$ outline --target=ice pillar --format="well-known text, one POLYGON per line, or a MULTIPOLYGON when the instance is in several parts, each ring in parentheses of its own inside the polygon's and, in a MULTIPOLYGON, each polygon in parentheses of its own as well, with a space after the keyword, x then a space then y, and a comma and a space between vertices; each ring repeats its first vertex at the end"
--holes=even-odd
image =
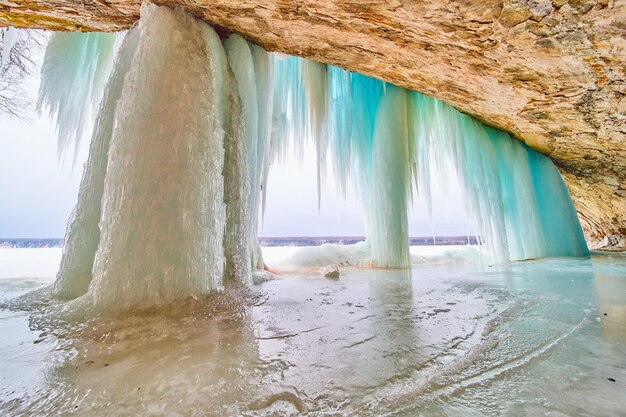
POLYGON ((232 35, 224 42, 224 46, 230 66, 234 74, 238 92, 241 99, 244 118, 247 154, 247 163, 249 183, 248 203, 249 221, 249 243, 251 247, 251 262, 253 268, 262 269, 263 265, 261 250, 257 242, 257 235, 260 205, 263 194, 263 181, 266 176, 266 160, 269 156, 271 128, 271 114, 273 95, 273 62, 265 51, 257 46, 251 45, 238 35, 232 35))
POLYGON ((366 230, 372 253, 372 259, 378 267, 409 267, 408 231, 408 200, 411 187, 409 143, 407 96, 406 90, 393 86, 388 86, 378 108, 373 139, 371 173, 367 187, 366 230))
POLYGON ((96 305, 125 307, 141 304, 150 304, 195 293, 204 293, 220 287, 224 264, 223 235, 226 216, 223 195, 224 132, 221 126, 218 109, 225 105, 212 82, 215 78, 208 51, 206 37, 216 36, 211 28, 185 13, 144 4, 138 29, 139 38, 130 69, 126 76, 122 94, 116 105, 116 121, 111 140, 102 205, 100 242, 93 269, 92 294, 96 305))
MULTIPOLYGON (((115 308, 155 303, 221 288, 224 278, 250 282, 252 270, 263 265, 256 239, 256 230, 263 179, 267 169, 271 123, 273 63, 267 52, 235 36, 223 44, 214 30, 204 23, 181 11, 144 4, 140 21, 125 37, 119 50, 113 72, 105 90, 94 132, 77 204, 68 228, 62 265, 54 288, 58 298, 72 299, 85 294, 99 307, 115 308)), ((83 94, 90 89, 78 89, 78 97, 64 98, 54 83, 55 78, 67 83, 62 72, 51 71, 42 90, 42 102, 52 109, 59 108, 61 103, 82 100, 85 107, 97 94, 83 94)), ((44 68, 54 68, 59 59, 57 53, 67 54, 58 40, 48 51, 44 68)), ((87 48, 74 62, 69 74, 79 73, 85 59, 102 55, 87 48)), ((75 47, 76 38, 61 37, 67 50, 75 47)), ((84 126, 70 126, 69 131, 79 134, 84 126)), ((97 49, 103 46, 91 41, 91 47, 97 49)), ((57 118, 61 130, 64 118, 57 118)))

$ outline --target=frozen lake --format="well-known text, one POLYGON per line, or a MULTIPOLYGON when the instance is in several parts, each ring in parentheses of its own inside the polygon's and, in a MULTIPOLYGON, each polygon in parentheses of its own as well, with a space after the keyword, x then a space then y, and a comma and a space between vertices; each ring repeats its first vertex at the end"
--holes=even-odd
MULTIPOLYGON (((0 415, 142 415, 161 416, 292 415, 495 416, 499 415, 626 416, 626 254, 596 254, 586 259, 561 258, 488 266, 467 250, 443 253, 450 248, 412 247, 414 266, 411 270, 343 268, 339 280, 326 279, 312 267, 304 273, 288 273, 254 287, 249 295, 233 288, 206 299, 189 299, 163 309, 84 319, 74 314, 57 314, 64 306, 48 300, 45 291, 16 303, 18 297, 52 283, 61 257, 61 249, 0 249, 0 415)), ((266 263, 279 266, 299 248, 264 248, 266 263)))

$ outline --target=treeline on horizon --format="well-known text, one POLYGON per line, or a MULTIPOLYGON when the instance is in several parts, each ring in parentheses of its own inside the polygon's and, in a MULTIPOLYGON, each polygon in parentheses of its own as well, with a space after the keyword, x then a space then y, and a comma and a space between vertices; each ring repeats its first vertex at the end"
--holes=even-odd
MULTIPOLYGON (((364 236, 331 236, 315 237, 309 236, 299 237, 296 236, 292 237, 260 237, 259 242, 261 246, 271 247, 290 246, 317 246, 328 243, 335 244, 351 245, 365 240, 364 236)), ((62 238, 0 238, 0 248, 58 248, 63 247, 64 242, 62 238)), ((413 246, 422 245, 474 245, 478 244, 477 240, 475 236, 437 236, 433 237, 413 237, 409 238, 409 244, 413 246)))

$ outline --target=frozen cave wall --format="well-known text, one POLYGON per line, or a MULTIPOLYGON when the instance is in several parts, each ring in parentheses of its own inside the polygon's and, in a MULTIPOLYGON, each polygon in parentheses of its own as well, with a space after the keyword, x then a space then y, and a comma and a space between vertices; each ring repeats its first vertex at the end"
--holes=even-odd
MULTIPOLYGON (((260 3, 247 0, 217 0, 209 2, 184 1, 185 8, 225 33, 236 32, 268 50, 305 57, 375 77, 440 99, 486 123, 510 132, 534 148, 551 157, 563 174, 577 208, 585 233, 592 243, 604 242, 619 247, 626 246, 626 17, 626 0, 579 1, 575 0, 489 0, 461 2, 441 0, 430 2, 387 1, 371 2, 336 1, 332 2, 271 0, 260 3)), ((129 28, 139 18, 140 0, 117 0, 109 2, 53 0, 0 2, 0 25, 72 31, 116 31, 129 28)), ((172 7, 183 3, 175 1, 154 1, 172 7)))

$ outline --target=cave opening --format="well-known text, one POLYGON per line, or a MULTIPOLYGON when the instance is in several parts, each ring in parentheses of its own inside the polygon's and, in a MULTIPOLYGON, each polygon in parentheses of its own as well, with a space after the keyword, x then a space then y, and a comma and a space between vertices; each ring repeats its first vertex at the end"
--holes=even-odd
POLYGON ((315 145, 318 208, 323 180, 332 172, 340 197, 352 192, 365 215, 365 244, 355 247, 357 259, 347 263, 387 268, 408 268, 410 264, 408 218, 413 199, 425 200, 428 212, 441 209, 432 205, 433 178, 455 178, 484 256, 492 263, 556 256, 585 256, 588 252, 578 219, 564 182, 551 160, 504 132, 485 125, 438 100, 365 76, 325 64, 268 52, 235 34, 222 40, 211 27, 180 11, 144 4, 141 22, 120 38, 116 55, 114 34, 55 34, 49 43, 43 65, 40 104, 55 114, 63 147, 82 130, 84 110, 102 97, 78 203, 67 233, 65 251, 55 290, 58 297, 72 299, 87 294, 97 306, 131 306, 220 289, 226 278, 249 283, 256 272, 264 269, 262 253, 258 242, 259 219, 264 210, 270 166, 291 152, 302 155, 307 143, 315 145), (159 43, 154 42, 165 27, 172 34, 159 43))

